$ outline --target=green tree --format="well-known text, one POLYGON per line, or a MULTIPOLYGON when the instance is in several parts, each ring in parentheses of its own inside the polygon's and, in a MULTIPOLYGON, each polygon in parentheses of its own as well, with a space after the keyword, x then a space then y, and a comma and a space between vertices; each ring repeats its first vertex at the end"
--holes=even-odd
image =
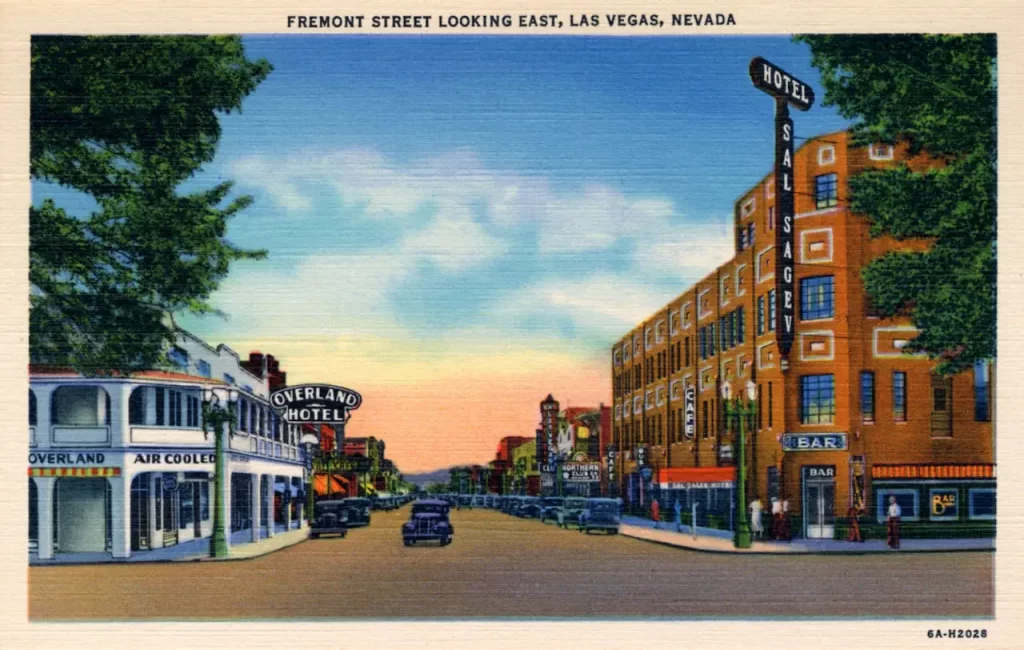
POLYGON ((211 311, 208 299, 235 260, 262 258, 266 252, 240 249, 225 239, 228 220, 252 203, 250 196, 229 197, 232 184, 226 181, 206 190, 179 193, 178 187, 214 157, 221 132, 218 115, 241 109, 242 100, 273 70, 269 62, 247 60, 239 37, 151 36, 82 37, 36 36, 31 45, 30 174, 34 180, 67 188, 86 196, 89 207, 71 215, 50 197, 30 207, 30 350, 32 361, 68 365, 86 374, 122 373, 166 364, 165 351, 175 337, 173 313, 211 311))
POLYGON ((820 35, 796 37, 811 47, 813 65, 821 71, 825 106, 836 106, 844 117, 854 120, 854 143, 906 141, 914 154, 923 153, 943 161, 942 168, 916 173, 904 165, 893 169, 866 171, 850 180, 851 208, 872 220, 871 236, 889 235, 898 240, 924 238, 932 242, 927 252, 891 251, 868 265, 861 276, 876 308, 885 315, 908 314, 921 332, 908 346, 908 351, 924 352, 940 361, 938 371, 951 374, 969 368, 975 361, 996 357, 996 44, 994 35, 820 35))

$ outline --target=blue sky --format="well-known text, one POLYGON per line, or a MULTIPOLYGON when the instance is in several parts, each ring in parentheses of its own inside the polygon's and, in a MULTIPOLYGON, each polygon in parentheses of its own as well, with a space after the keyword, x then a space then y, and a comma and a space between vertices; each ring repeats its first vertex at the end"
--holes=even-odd
MULTIPOLYGON (((537 401, 553 390, 564 405, 610 401, 607 350, 618 337, 730 256, 732 201, 771 170, 773 155, 773 100, 753 87, 746 72, 751 57, 762 56, 822 90, 807 47, 784 37, 667 37, 661 38, 346 36, 246 36, 247 56, 268 59, 276 69, 244 102, 243 112, 222 117, 223 134, 217 156, 189 185, 207 187, 227 178, 256 202, 230 224, 229 239, 242 246, 269 250, 268 260, 236 264, 212 300, 229 318, 184 316, 181 324, 214 343, 226 342, 243 354, 258 348, 281 357, 292 381, 332 381, 363 390, 369 410, 381 405, 361 433, 355 420, 353 436, 388 430, 389 450, 406 451, 425 469, 450 462, 483 461, 499 435, 531 434, 537 401), (423 422, 407 406, 419 398, 436 414, 430 427, 450 433, 463 458, 435 459, 407 430, 420 430, 423 422), (455 400, 489 400, 495 414, 484 428, 465 427, 465 411, 455 400)), ((833 110, 818 105, 806 113, 793 112, 798 138, 838 130, 847 125, 833 110)), ((36 184, 38 202, 50 189, 36 184)))

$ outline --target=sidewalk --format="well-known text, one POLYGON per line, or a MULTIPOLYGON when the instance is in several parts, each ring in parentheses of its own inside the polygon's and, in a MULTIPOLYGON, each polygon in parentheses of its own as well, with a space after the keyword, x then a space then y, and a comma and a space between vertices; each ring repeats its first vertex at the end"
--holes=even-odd
POLYGON ((677 532, 675 522, 661 522, 659 529, 654 529, 652 521, 638 517, 626 516, 621 518, 620 534, 650 542, 705 552, 747 554, 849 554, 930 552, 995 551, 995 538, 927 539, 903 539, 899 551, 891 551, 883 539, 873 539, 860 543, 832 540, 810 539, 795 539, 790 542, 766 541, 754 541, 750 549, 739 549, 734 546, 731 531, 719 531, 709 534, 704 529, 698 528, 698 534, 695 538, 687 525, 681 526, 681 532, 677 532))
POLYGON ((281 525, 277 525, 273 537, 268 537, 265 529, 261 531, 261 541, 251 542, 251 529, 231 532, 229 556, 225 558, 210 558, 210 538, 205 538, 149 551, 134 551, 129 558, 114 558, 108 553, 57 553, 53 559, 43 560, 39 559, 36 551, 29 551, 29 566, 41 566, 110 563, 182 562, 193 561, 223 561, 247 559, 264 555, 306 540, 308 537, 309 527, 287 530, 281 525))

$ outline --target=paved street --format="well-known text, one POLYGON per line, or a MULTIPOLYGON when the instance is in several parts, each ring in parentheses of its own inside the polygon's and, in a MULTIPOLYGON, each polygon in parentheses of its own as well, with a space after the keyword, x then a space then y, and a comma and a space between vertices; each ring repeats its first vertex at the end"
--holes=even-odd
POLYGON ((730 617, 779 616, 792 617, 993 615, 993 553, 982 553, 843 556, 738 556, 694 552, 616 536, 586 535, 482 509, 454 511, 455 541, 444 549, 434 544, 404 548, 398 531, 410 508, 388 513, 374 513, 372 526, 351 531, 347 538, 314 539, 254 560, 165 564, 46 566, 29 568, 29 616, 34 619, 227 619, 383 617, 730 617))

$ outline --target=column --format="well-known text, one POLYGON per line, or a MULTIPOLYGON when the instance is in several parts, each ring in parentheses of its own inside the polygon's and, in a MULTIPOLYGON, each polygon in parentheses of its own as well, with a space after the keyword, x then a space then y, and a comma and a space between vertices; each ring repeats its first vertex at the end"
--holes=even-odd
POLYGON ((289 531, 293 530, 295 522, 293 515, 294 496, 295 498, 293 479, 289 476, 284 476, 286 490, 285 495, 286 515, 287 523, 286 527, 289 531))
MULTIPOLYGON (((231 478, 230 463, 227 457, 228 453, 224 451, 225 456, 223 466, 224 475, 221 484, 220 498, 222 504, 222 518, 226 541, 226 546, 230 550, 231 545, 232 525, 231 478)), ((216 483, 213 488, 216 490, 216 483)), ((224 435, 222 431, 220 435, 224 435)))
POLYGON ((256 542, 260 541, 261 521, 261 496, 260 473, 249 474, 251 482, 251 509, 252 529, 251 541, 256 542))
POLYGON ((161 494, 161 504, 162 502, 162 492, 163 488, 162 483, 163 473, 149 473, 145 475, 149 485, 148 522, 149 529, 148 534, 150 542, 150 549, 163 548, 163 526, 157 527, 157 520, 159 516, 162 520, 162 512, 158 512, 157 507, 157 494, 161 494))
POLYGON ((130 545, 130 510, 129 506, 130 492, 130 476, 123 475, 118 477, 108 477, 111 488, 111 526, 112 554, 113 558, 128 558, 131 552, 130 545))
MULTIPOLYGON (((56 477, 33 477, 37 490, 38 543, 38 558, 43 559, 52 559, 54 555, 54 537, 53 524, 54 492, 56 477)), ((47 393, 47 403, 50 398, 47 393)), ((40 418, 40 424, 44 421, 40 418)))
POLYGON ((271 475, 267 477, 266 487, 263 492, 267 517, 267 525, 268 529, 267 536, 269 538, 275 536, 274 489, 274 477, 271 475))
POLYGON ((118 384, 106 384, 102 387, 109 393, 111 405, 110 410, 110 438, 112 448, 128 446, 131 440, 129 418, 129 401, 133 386, 130 384, 120 383, 118 384))
POLYGON ((51 447, 52 435, 51 431, 53 416, 51 412, 51 400, 53 392, 58 386, 50 384, 32 384, 31 388, 36 398, 37 423, 35 427, 35 447, 42 449, 51 447))

